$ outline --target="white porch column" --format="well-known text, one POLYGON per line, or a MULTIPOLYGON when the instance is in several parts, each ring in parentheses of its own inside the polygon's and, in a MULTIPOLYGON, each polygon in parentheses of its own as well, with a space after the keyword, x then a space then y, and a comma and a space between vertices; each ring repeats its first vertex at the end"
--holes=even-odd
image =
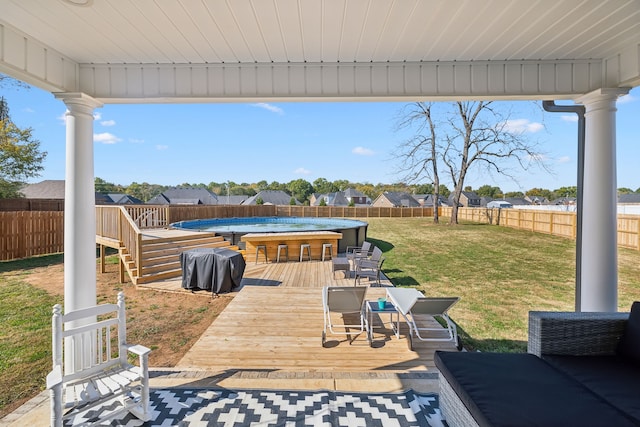
POLYGON ((615 121, 616 101, 619 95, 626 93, 627 89, 602 89, 588 94, 576 101, 585 105, 584 185, 583 190, 582 223, 582 232, 581 285, 578 304, 580 311, 589 312, 600 311, 617 312, 617 198, 616 143, 615 121))
POLYGON ((64 235, 64 308, 65 312, 96 305, 96 247, 95 234, 96 230, 94 174, 93 135, 93 110, 103 105, 99 102, 83 93, 57 93, 55 98, 62 99, 68 109, 66 116, 66 157, 64 235))

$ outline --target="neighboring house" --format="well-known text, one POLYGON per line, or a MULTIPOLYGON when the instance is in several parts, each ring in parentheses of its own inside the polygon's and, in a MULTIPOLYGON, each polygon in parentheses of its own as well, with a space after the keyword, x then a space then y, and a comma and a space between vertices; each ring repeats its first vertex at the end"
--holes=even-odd
POLYGON ((576 205, 576 198, 570 197, 563 197, 554 200, 549 204, 556 205, 576 205))
POLYGON ((532 205, 529 201, 524 198, 516 197, 512 197, 514 198, 509 198, 501 199, 509 203, 514 206, 519 205, 521 206, 526 205, 532 205))
POLYGON ((512 208, 513 206, 512 204, 505 200, 495 200, 487 203, 486 207, 489 208, 512 208))
POLYGON ((525 195, 525 200, 527 200, 532 205, 542 205, 549 204, 549 200, 547 198, 540 196, 531 196, 525 195))
MULTIPOLYGON (((481 199, 475 192, 463 191, 462 190, 458 206, 463 207, 481 207, 481 199)), ((453 192, 449 197, 449 203, 452 207, 453 203, 453 192)))
MULTIPOLYGON (((433 200, 434 194, 428 194, 426 195, 417 195, 413 197, 417 199, 421 206, 426 207, 433 207, 433 200)), ((442 195, 438 195, 438 201, 437 206, 449 206, 449 202, 447 198, 442 195)))
POLYGON ((244 204, 242 203, 250 197, 247 195, 219 195, 218 198, 218 202, 219 204, 230 205, 239 205, 244 204))
POLYGON ((318 193, 312 193, 309 198, 310 204, 310 206, 317 206, 319 203, 320 197, 323 196, 322 194, 318 193))
POLYGON ((350 202, 345 196, 344 193, 339 191, 333 193, 314 195, 315 196, 313 201, 309 201, 311 206, 320 206, 323 199, 327 206, 348 206, 350 202))
MULTIPOLYGON (((256 205, 257 200, 261 199, 265 205, 289 205, 291 200, 292 196, 283 191, 279 190, 262 190, 255 195, 246 199, 241 205, 256 205)), ((296 205, 300 205, 300 202, 294 199, 296 205)))
POLYGON ((216 194, 205 188, 172 188, 174 189, 169 189, 149 200, 146 204, 177 205, 215 205, 219 204, 218 197, 216 194))
POLYGON ((368 196, 357 190, 352 188, 347 188, 349 189, 344 190, 344 196, 347 200, 348 204, 352 202, 356 205, 370 205, 372 201, 368 196))
POLYGON ((484 196, 480 197, 480 206, 485 207, 491 202, 495 199, 492 198, 487 196, 484 196))
POLYGON ((65 196, 65 180, 45 180, 38 183, 30 184, 25 185, 20 191, 26 199, 55 199, 64 200, 65 196))
POLYGON ((462 190, 460 198, 460 202, 462 206, 469 207, 480 207, 481 205, 481 199, 475 192, 463 191, 462 190))
POLYGON ((98 204, 98 196, 102 197, 106 200, 104 204, 116 204, 120 205, 131 204, 143 204, 143 201, 135 197, 122 193, 96 193, 96 204, 98 204))
POLYGON ((630 193, 628 194, 620 194, 618 197, 618 203, 623 204, 640 204, 640 193, 630 193))
POLYGON ((377 207, 420 207, 420 205, 414 197, 408 193, 404 192, 384 192, 377 197, 372 204, 372 206, 377 207))
MULTIPOLYGON (((20 191, 26 199, 38 199, 61 200, 65 200, 65 180, 45 180, 38 183, 25 185, 20 191)), ((95 205, 107 205, 116 204, 120 205, 127 204, 142 204, 143 202, 135 197, 120 193, 101 193, 95 192, 95 205)))

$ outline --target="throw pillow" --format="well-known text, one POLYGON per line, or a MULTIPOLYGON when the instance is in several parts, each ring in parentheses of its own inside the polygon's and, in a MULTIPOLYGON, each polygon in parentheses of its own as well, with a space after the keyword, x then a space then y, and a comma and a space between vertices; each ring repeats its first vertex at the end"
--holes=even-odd
POLYGON ((625 330, 618 345, 617 352, 620 355, 633 361, 638 364, 640 364, 640 301, 636 301, 632 305, 631 311, 629 317, 625 330))

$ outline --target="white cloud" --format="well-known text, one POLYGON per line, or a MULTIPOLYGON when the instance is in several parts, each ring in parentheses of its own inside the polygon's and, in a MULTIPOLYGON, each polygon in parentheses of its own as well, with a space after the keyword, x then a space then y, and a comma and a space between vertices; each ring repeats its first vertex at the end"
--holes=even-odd
POLYGON ((101 125, 106 127, 110 126, 114 126, 116 124, 115 120, 105 120, 100 122, 101 125))
POLYGON ((617 104, 625 104, 630 103, 636 100, 631 94, 627 94, 623 96, 622 96, 617 99, 617 104))
POLYGON ((536 122, 532 122, 527 119, 515 119, 513 120, 507 120, 504 124, 504 131, 511 133, 535 133, 540 131, 544 129, 544 125, 540 123, 536 122))
POLYGON ((284 114, 284 110, 279 107, 266 103, 255 103, 250 105, 252 105, 252 106, 264 109, 271 112, 282 115, 284 114))
POLYGON ((352 152, 353 154, 367 156, 371 156, 375 154, 374 151, 371 150, 364 147, 359 146, 354 148, 353 147, 352 152))
POLYGON ((65 112, 57 117, 57 121, 58 119, 60 121, 62 125, 66 125, 66 116, 68 112, 68 110, 65 111, 65 112))
POLYGON ((302 167, 298 168, 294 171, 295 174, 308 175, 312 172, 302 167))
POLYGON ((560 116, 561 120, 569 122, 578 122, 578 115, 576 114, 573 114, 569 115, 562 115, 560 116))
POLYGON ((121 141, 121 139, 114 135, 110 133, 106 132, 102 133, 96 134, 93 135, 94 142, 99 142, 105 144, 114 144, 121 141))
POLYGON ((27 107, 23 109, 24 112, 29 113, 35 113, 35 110, 29 107, 27 107))
POLYGON ((142 139, 133 138, 129 138, 129 142, 132 143, 136 144, 140 144, 144 143, 144 140, 142 139))
POLYGON ((163 151, 168 149, 170 147, 167 145, 156 145, 155 148, 160 151, 163 151))
POLYGON ((563 157, 559 157, 557 160, 558 163, 569 163, 571 160, 572 159, 568 156, 561 156, 563 157))
POLYGON ((96 112, 93 114, 94 120, 101 120, 102 116, 100 112, 96 112))

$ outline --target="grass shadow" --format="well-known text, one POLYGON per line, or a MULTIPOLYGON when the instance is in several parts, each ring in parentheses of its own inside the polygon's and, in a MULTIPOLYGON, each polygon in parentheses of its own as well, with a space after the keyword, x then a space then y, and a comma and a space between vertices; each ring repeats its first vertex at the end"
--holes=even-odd
POLYGON ((463 347, 468 351, 487 351, 505 353, 527 353, 527 341, 504 339, 476 339, 467 333, 467 331, 454 321, 457 327, 458 335, 463 347))
POLYGON ((365 239, 372 244, 380 249, 383 253, 391 250, 395 247, 392 243, 382 240, 370 238, 365 239))
POLYGON ((27 270, 36 268, 62 264, 64 260, 64 253, 59 253, 57 254, 45 255, 22 259, 0 262, 0 273, 22 270, 27 270))

